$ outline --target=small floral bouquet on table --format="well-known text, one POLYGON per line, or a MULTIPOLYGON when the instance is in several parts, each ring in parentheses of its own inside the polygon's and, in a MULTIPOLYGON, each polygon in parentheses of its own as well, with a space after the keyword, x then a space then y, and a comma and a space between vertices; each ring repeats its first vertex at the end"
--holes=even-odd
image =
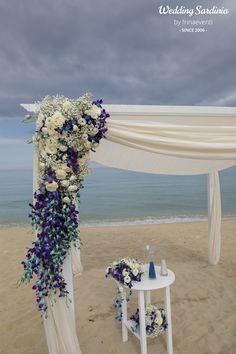
MULTIPOLYGON (((159 310, 156 306, 152 305, 148 305, 146 308, 145 318, 146 332, 147 336, 151 338, 153 338, 157 336, 163 332, 167 330, 168 325, 165 311, 163 308, 159 308, 159 310)), ((131 328, 133 332, 137 332, 140 323, 139 320, 139 309, 137 309, 136 313, 129 318, 132 322, 131 328)))
MULTIPOLYGON (((142 264, 135 259, 129 258, 124 258, 114 262, 107 268, 105 276, 108 277, 112 277, 116 280, 117 284, 117 293, 115 302, 114 306, 116 309, 116 320, 117 318, 120 322, 122 318, 122 313, 121 309, 123 300, 123 296, 122 294, 123 290, 123 286, 127 287, 131 289, 134 281, 140 282, 143 272, 141 268, 142 264)), ((129 301, 132 291, 130 290, 127 294, 126 300, 129 301)))

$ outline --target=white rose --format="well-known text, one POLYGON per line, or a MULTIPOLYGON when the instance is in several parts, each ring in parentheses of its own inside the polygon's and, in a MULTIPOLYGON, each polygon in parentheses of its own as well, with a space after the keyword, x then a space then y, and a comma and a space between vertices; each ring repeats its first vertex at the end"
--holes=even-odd
POLYGON ((48 129, 45 127, 43 127, 42 130, 43 133, 46 134, 48 133, 48 129))
POLYGON ((125 283, 129 283, 131 280, 130 276, 128 275, 127 274, 124 278, 125 283))
POLYGON ((155 320, 155 323, 159 325, 157 326, 161 326, 163 322, 163 320, 161 316, 157 316, 155 320))
POLYGON ((66 172, 71 172, 70 166, 69 168, 66 163, 61 163, 61 162, 57 164, 56 163, 52 165, 53 168, 57 170, 59 169, 60 170, 64 170, 66 172))
POLYGON ((50 154, 56 154, 57 152, 57 144, 55 142, 51 141, 50 141, 46 143, 45 147, 45 151, 50 154))
POLYGON ((82 136, 83 141, 84 140, 87 140, 88 138, 88 134, 84 133, 82 136))
POLYGON ((45 127, 42 128, 42 131, 44 134, 55 135, 59 133, 56 131, 55 130, 56 126, 53 124, 51 123, 49 124, 45 127))
POLYGON ((78 131, 78 126, 77 125, 73 125, 73 131, 78 131))
POLYGON ((63 200, 64 203, 69 204, 70 202, 71 201, 69 197, 64 197, 63 200))
POLYGON ((109 274, 108 273, 110 269, 110 266, 109 265, 106 269, 105 274, 109 274))
POLYGON ((129 275, 129 271, 128 273, 125 269, 123 269, 122 274, 124 277, 128 275, 129 275))
POLYGON ((52 120, 53 124, 57 127, 61 127, 65 122, 66 119, 65 116, 63 116, 61 112, 57 111, 56 111, 51 118, 52 118, 52 120))
POLYGON ((58 169, 56 172, 56 177, 61 180, 64 180, 66 176, 66 171, 63 169, 58 169))
POLYGON ((138 274, 138 270, 136 269, 135 268, 132 272, 134 276, 137 276, 138 274))
POLYGON ((76 177, 74 176, 72 176, 68 179, 72 182, 76 180, 76 177))
POLYGON ((50 125, 47 126, 47 133, 50 135, 54 135, 58 134, 56 130, 55 132, 55 126, 50 124, 50 125))
POLYGON ((91 143, 89 141, 85 141, 84 145, 85 149, 90 149, 91 147, 91 143))
POLYGON ((67 172, 71 172, 71 168, 68 166, 67 165, 66 163, 60 165, 61 167, 61 169, 65 170, 67 172))
POLYGON ((45 126, 49 127, 47 126, 51 125, 54 125, 55 127, 53 120, 53 118, 51 117, 47 117, 45 121, 45 126))
POLYGON ((78 120, 78 123, 82 126, 84 126, 86 124, 86 120, 83 118, 82 118, 78 120))
POLYGON ((46 186, 46 188, 49 192, 53 192, 56 191, 57 187, 58 189, 58 184, 54 181, 51 183, 46 183, 45 188, 46 186))
POLYGON ((95 127, 91 130, 90 134, 93 136, 97 134, 99 130, 99 129, 95 127))
POLYGON ((40 163, 40 167, 43 168, 45 168, 45 163, 40 163))
POLYGON ((67 151, 68 148, 64 145, 60 145, 59 148, 59 150, 63 152, 67 151))
POLYGON ((72 185, 68 187, 68 191, 71 192, 77 191, 78 187, 76 185, 72 185))
POLYGON ((68 111, 71 107, 72 106, 71 102, 67 101, 66 100, 63 104, 63 109, 64 111, 68 111))
POLYGON ((63 187, 68 187, 69 185, 69 181, 67 180, 63 180, 62 179, 61 184, 63 187))
POLYGON ((100 116, 101 112, 101 108, 96 106, 95 104, 88 110, 84 112, 90 116, 95 119, 100 116))

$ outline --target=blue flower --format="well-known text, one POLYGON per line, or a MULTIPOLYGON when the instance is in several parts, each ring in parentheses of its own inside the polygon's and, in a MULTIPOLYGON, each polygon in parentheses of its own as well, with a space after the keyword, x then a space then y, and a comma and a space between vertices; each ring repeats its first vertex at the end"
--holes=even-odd
MULTIPOLYGON (((31 221, 37 232, 37 239, 32 243, 32 247, 27 250, 26 260, 22 262, 24 270, 21 280, 22 282, 29 281, 36 275, 36 280, 32 288, 36 292, 38 309, 44 313, 47 309, 47 296, 52 295, 63 297, 68 296, 67 285, 63 277, 62 272, 63 264, 68 254, 71 244, 78 244, 80 237, 78 227, 79 225, 78 212, 74 201, 64 206, 63 198, 69 197, 57 179, 55 170, 51 167, 48 169, 44 163, 43 172, 40 176, 41 183, 38 190, 34 192, 34 203, 30 203, 31 211, 29 214, 31 221), (54 182, 58 182, 58 190, 51 192, 46 190, 45 184, 54 182)), ((83 151, 77 151, 76 142, 72 138, 78 139, 74 134, 69 135, 73 130, 73 125, 76 125, 78 117, 69 117, 67 116, 63 125, 56 129, 58 137, 58 144, 65 145, 69 141, 66 151, 58 151, 55 157, 58 163, 65 163, 72 169, 73 173, 77 175, 78 179, 82 181, 84 176, 80 174, 78 160, 86 153, 83 151)), ((105 120, 109 115, 102 109, 101 114, 97 121, 78 110, 80 118, 81 114, 86 121, 84 128, 89 133, 91 124, 100 128, 95 138, 95 142, 99 142, 106 130, 105 124, 105 120)), ((61 105, 61 97, 48 97, 44 99, 47 106, 48 102, 57 111, 61 105)), ((36 136, 41 140, 43 148, 46 139, 44 134, 41 134, 41 127, 36 132, 36 136)), ((85 100, 81 99, 81 109, 86 111, 87 105, 91 104, 86 96, 85 100)), ((98 100, 94 102, 98 107, 101 107, 102 100, 98 100)), ((77 109, 80 103, 77 99, 75 107, 77 109)), ((74 194, 79 198, 79 194, 77 190, 74 194)), ((120 275, 118 271, 117 277, 120 281, 120 275)), ((121 307, 120 300, 116 306, 121 307)), ((79 188, 84 188, 81 184, 79 188)), ((45 120, 42 125, 45 126, 45 120)))

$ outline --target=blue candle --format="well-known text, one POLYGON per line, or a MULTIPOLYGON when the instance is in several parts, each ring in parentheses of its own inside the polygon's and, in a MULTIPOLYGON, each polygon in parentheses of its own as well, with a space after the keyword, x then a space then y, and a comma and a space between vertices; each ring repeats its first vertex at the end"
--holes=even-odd
POLYGON ((156 279, 156 275, 154 262, 152 259, 149 264, 149 278, 152 279, 156 279))

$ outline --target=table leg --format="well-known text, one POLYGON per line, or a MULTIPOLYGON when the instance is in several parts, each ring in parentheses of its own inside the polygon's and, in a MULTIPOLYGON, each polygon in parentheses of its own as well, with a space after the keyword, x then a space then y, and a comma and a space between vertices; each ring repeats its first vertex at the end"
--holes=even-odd
POLYGON ((151 291, 149 290, 147 291, 146 292, 146 306, 147 306, 151 304, 151 291))
POLYGON ((127 307, 126 292, 123 287, 122 294, 122 299, 123 297, 122 306, 122 338, 123 342, 126 342, 128 339, 128 330, 126 325, 127 321, 127 307))
POLYGON ((168 325, 167 332, 167 338, 166 336, 167 342, 167 350, 168 354, 173 354, 173 350, 172 335, 172 329, 171 316, 171 312, 170 293, 170 287, 168 286, 164 288, 165 305, 165 309, 167 318, 168 325))
POLYGON ((145 306, 144 295, 144 291, 139 291, 139 310, 140 328, 140 334, 141 350, 141 354, 147 354, 147 343, 146 334, 145 315, 145 306))

